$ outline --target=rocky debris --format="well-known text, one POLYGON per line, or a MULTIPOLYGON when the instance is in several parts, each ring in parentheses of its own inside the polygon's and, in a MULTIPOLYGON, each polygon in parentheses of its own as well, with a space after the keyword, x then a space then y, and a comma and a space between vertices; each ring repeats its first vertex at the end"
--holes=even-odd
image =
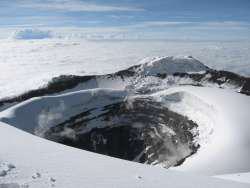
MULTIPOLYGON (((189 78, 193 80, 194 81, 194 85, 201 86, 203 86, 207 84, 208 83, 218 85, 218 87, 224 88, 225 87, 224 85, 226 84, 231 85, 231 86, 236 88, 240 88, 239 92, 248 95, 250 95, 250 78, 241 76, 237 74, 231 72, 225 71, 209 70, 204 73, 190 73, 192 74, 184 73, 174 73, 173 75, 177 77, 185 78, 189 78)), ((161 75, 158 75, 163 78, 167 77, 166 73, 161 75)))
POLYGON ((9 163, 0 163, 0 177, 4 177, 5 176, 11 171, 12 171, 12 169, 16 168, 13 164, 9 163))
POLYGON ((7 175, 7 171, 5 170, 1 170, 0 173, 0 177, 6 176, 7 175))
POLYGON ((37 172, 33 175, 32 176, 33 179, 41 178, 41 174, 37 172))

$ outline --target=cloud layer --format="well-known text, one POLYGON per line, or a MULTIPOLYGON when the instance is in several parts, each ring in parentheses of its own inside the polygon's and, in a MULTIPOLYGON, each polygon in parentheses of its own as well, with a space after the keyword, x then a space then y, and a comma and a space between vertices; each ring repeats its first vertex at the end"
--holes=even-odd
POLYGON ((89 2, 85 2, 77 0, 60 0, 62 1, 56 0, 47 0, 45 1, 34 2, 32 1, 23 1, 23 3, 19 5, 20 7, 37 9, 50 10, 66 11, 75 12, 100 12, 119 11, 142 11, 145 9, 133 7, 118 6, 114 6, 99 4, 89 2))
POLYGON ((126 39, 130 38, 149 39, 189 39, 191 38, 207 40, 214 39, 250 39, 250 15, 248 7, 250 8, 250 3, 240 0, 236 3, 232 0, 222 0, 218 2, 214 0, 202 3, 197 0, 193 0, 187 3, 188 0, 157 0, 151 1, 143 0, 139 1, 123 0, 115 1, 117 0, 96 0, 92 1, 78 0, 0 0, 0 39, 3 32, 6 36, 10 34, 9 30, 14 31, 17 29, 35 29, 33 28, 43 29, 52 28, 53 33, 57 32, 58 28, 79 28, 80 32, 73 32, 75 36, 83 36, 87 38, 94 35, 94 38, 112 38, 126 39))

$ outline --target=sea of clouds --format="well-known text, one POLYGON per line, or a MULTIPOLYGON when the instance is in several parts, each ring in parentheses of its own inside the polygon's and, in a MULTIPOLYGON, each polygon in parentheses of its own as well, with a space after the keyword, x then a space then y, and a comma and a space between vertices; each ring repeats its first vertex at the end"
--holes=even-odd
POLYGON ((140 63, 143 58, 161 56, 192 56, 212 68, 231 71, 246 76, 250 76, 250 41, 212 41, 190 40, 132 40, 122 39, 115 35, 118 38, 101 37, 97 35, 93 38, 94 33, 87 38, 87 32, 79 32, 75 29, 69 30, 54 31, 43 29, 23 29, 10 33, 8 40, 0 38, 0 98, 16 95, 28 90, 37 88, 48 83, 51 78, 59 75, 66 74, 86 75, 91 74, 103 74, 118 71, 140 63))

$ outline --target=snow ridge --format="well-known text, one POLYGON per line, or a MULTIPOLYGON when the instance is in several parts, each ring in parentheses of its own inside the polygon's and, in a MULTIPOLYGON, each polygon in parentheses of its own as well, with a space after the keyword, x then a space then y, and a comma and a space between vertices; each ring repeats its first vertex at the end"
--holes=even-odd
POLYGON ((167 56, 165 57, 158 57, 150 59, 151 60, 146 59, 142 60, 142 64, 139 68, 139 74, 150 76, 160 74, 167 74, 180 73, 199 72, 208 70, 210 69, 199 61, 195 59, 191 56, 183 57, 172 57, 167 56))

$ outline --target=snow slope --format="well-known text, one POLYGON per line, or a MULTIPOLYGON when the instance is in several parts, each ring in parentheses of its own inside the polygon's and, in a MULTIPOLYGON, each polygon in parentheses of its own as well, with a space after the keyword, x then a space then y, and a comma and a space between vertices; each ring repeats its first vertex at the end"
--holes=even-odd
POLYGON ((104 156, 72 148, 42 139, 19 130, 4 123, 0 123, 0 187, 19 187, 44 188, 53 187, 68 188, 83 187, 87 188, 100 187, 104 188, 117 187, 125 188, 130 187, 166 187, 191 188, 196 187, 213 188, 217 187, 238 188, 248 188, 249 184, 238 183, 209 177, 205 177, 188 173, 178 172, 161 168, 134 163, 104 156))
MULTIPOLYGON (((18 128, 26 131, 32 133, 36 131, 42 132, 36 134, 41 134, 52 126, 56 125, 81 112, 83 109, 87 111, 88 110, 112 104, 123 100, 127 96, 127 92, 123 90, 103 89, 93 89, 91 90, 84 90, 53 96, 48 96, 33 98, 10 108, 0 113, 0 121, 2 121, 18 128), (39 125, 39 127, 35 126, 39 125)), ((97 116, 100 112, 96 111, 94 116, 97 116)))
MULTIPOLYGON (((198 138, 194 141, 201 146, 197 153, 187 159, 178 169, 186 171, 198 172, 204 174, 213 175, 230 173, 249 172, 250 168, 249 158, 250 154, 249 146, 250 138, 250 120, 249 115, 250 97, 234 92, 230 90, 204 87, 185 86, 167 89, 150 94, 137 95, 146 98, 154 98, 176 113, 186 116, 198 124, 198 138)), ((0 113, 0 120, 11 125, 30 132, 45 130, 66 120, 72 116, 80 113, 83 107, 87 110, 95 107, 108 105, 125 99, 129 94, 123 90, 101 89, 91 89, 59 95, 40 97, 28 100, 12 107, 0 113)), ((92 125, 87 125, 89 128, 102 125, 102 122, 96 122, 92 125)), ((98 116, 99 112, 97 110, 93 117, 98 116)), ((134 93, 133 98, 138 97, 134 93)))
POLYGON ((244 173, 230 174, 221 175, 215 176, 215 177, 223 179, 237 181, 237 182, 241 182, 250 183, 250 172, 246 173, 244 173))
POLYGON ((201 146, 197 153, 186 160, 184 164, 176 169, 187 171, 197 172, 210 175, 243 172, 249 172, 250 168, 250 164, 249 160, 250 152, 249 146, 250 140, 250 120, 249 115, 250 97, 224 89, 186 86, 187 87, 178 87, 156 93, 155 96, 159 100, 166 104, 170 109, 178 113, 185 115, 190 119, 198 123, 199 137, 197 141, 201 146))

